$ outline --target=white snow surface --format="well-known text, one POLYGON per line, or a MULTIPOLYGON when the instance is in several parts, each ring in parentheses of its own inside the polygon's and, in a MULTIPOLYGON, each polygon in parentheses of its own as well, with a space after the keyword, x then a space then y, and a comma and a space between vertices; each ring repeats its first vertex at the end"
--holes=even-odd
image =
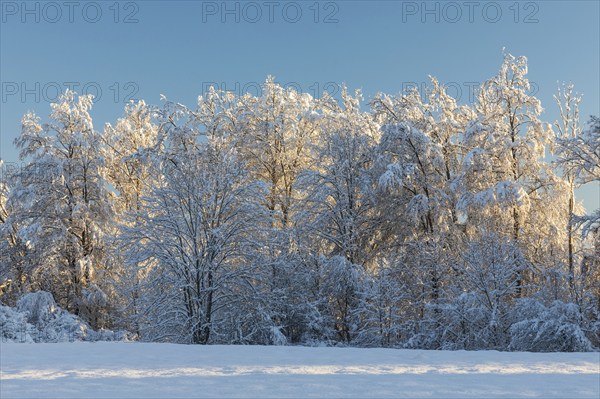
POLYGON ((600 353, 537 353, 482 351, 440 351, 278 346, 211 346, 116 342, 32 344, 0 343, 0 397, 4 399, 15 398, 178 398, 303 398, 307 397, 348 398, 506 398, 531 397, 558 398, 600 398, 600 353))

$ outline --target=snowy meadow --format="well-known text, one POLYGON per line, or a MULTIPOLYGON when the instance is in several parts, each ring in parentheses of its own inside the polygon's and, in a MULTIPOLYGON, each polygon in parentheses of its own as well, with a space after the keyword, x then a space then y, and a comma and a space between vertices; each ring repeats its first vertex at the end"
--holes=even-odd
POLYGON ((5 398, 182 398, 186 397, 201 398, 368 398, 597 398, 600 394, 599 353, 539 353, 480 351, 439 351, 277 346, 192 346, 188 345, 98 342, 94 343, 32 344, 1 344, 0 397, 5 398))

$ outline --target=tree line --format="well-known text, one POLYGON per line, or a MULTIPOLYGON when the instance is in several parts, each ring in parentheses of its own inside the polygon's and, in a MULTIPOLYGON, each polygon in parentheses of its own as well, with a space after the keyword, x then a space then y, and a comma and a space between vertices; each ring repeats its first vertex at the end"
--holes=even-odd
POLYGON ((21 135, 14 141, 26 166, 5 175, 0 183, 0 302, 12 307, 26 293, 47 290, 61 307, 85 320, 93 329, 125 329, 141 340, 189 343, 294 344, 330 344, 441 349, 556 350, 590 350, 600 345, 600 211, 585 215, 574 193, 580 185, 600 181, 600 119, 593 117, 585 124, 580 123, 579 98, 571 86, 562 87, 555 97, 561 118, 552 124, 542 120, 542 103, 529 93, 526 58, 505 54, 499 73, 480 85, 474 104, 459 104, 434 77, 423 96, 416 89, 397 95, 379 94, 365 106, 360 93, 343 89, 338 100, 326 94, 319 98, 281 87, 269 76, 259 96, 241 95, 211 89, 192 107, 164 99, 158 107, 140 101, 128 103, 121 118, 97 131, 90 114, 94 99, 67 90, 51 108, 48 124, 31 112, 23 116, 21 135))

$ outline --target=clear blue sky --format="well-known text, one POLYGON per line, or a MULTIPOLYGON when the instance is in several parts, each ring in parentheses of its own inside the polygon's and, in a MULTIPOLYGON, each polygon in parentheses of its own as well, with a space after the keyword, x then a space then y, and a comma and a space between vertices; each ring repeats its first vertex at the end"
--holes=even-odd
MULTIPOLYGON (((0 79, 2 83, 0 126, 0 157, 8 162, 18 161, 12 142, 19 133, 21 115, 30 109, 45 118, 49 112, 48 104, 56 95, 57 89, 72 85, 78 92, 101 93, 93 111, 96 128, 121 116, 123 104, 132 94, 151 103, 158 103, 160 94, 191 106, 210 82, 224 83, 224 89, 256 92, 256 85, 272 74, 283 84, 289 83, 315 95, 333 87, 329 82, 345 83, 351 88, 361 88, 367 100, 380 91, 396 93, 412 84, 425 82, 430 74, 451 85, 464 102, 469 100, 469 85, 493 76, 502 62, 502 47, 514 54, 528 56, 530 77, 545 108, 545 119, 551 122, 558 116, 552 97, 559 81, 571 81, 584 96, 581 112, 585 120, 591 114, 599 115, 600 69, 600 1, 592 1, 469 2, 353 1, 319 2, 315 7, 315 1, 227 2, 225 10, 223 2, 181 1, 116 1, 77 2, 66 6, 64 2, 12 1, 1 0, 0 79)), ((588 210, 600 206, 600 192, 597 186, 584 188, 580 193, 588 210)))

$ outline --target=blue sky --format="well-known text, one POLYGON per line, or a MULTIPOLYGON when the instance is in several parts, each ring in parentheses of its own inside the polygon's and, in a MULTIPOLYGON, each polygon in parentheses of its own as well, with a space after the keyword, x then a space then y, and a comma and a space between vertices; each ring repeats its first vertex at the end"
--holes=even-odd
MULTIPOLYGON (((1 0, 0 79, 2 86, 0 125, 0 157, 10 163, 18 160, 12 142, 19 133, 21 116, 29 109, 44 117, 49 113, 49 105, 59 89, 73 87, 77 90, 100 95, 93 111, 96 128, 121 116, 124 101, 132 97, 158 104, 160 95, 191 105, 212 81, 229 90, 257 92, 256 86, 269 75, 274 75, 278 81, 318 95, 324 90, 335 91, 338 83, 346 83, 350 89, 361 88, 367 100, 379 92, 396 93, 414 84, 422 85, 430 74, 451 86, 450 92, 468 103, 471 86, 494 75, 502 62, 502 47, 515 55, 526 55, 529 60, 530 79, 546 110, 544 118, 551 123, 558 115, 552 97, 559 82, 572 82, 584 96, 581 113, 585 120, 591 114, 600 114, 600 1, 475 1, 471 2, 373 1, 271 1, 243 2, 163 1, 29 2, 1 0)), ((585 187, 580 193, 588 210, 600 206, 600 186, 585 187)))

